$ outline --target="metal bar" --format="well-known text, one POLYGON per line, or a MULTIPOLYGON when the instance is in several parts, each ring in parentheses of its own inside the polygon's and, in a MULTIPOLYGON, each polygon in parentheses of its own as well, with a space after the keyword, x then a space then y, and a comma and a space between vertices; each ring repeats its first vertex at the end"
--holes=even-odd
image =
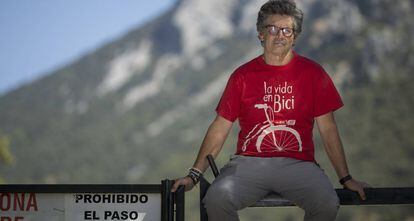
POLYGON ((134 184, 87 184, 52 184, 13 184, 11 185, 0 185, 0 193, 11 192, 37 193, 109 193, 160 193, 162 188, 159 184, 140 185, 134 184))
POLYGON ((168 201, 169 192, 168 187, 169 189, 168 180, 162 180, 161 184, 162 188, 161 197, 161 220, 164 221, 171 221, 169 220, 168 219, 168 205, 169 199, 168 201))
MULTIPOLYGON (((352 191, 347 189, 336 189, 341 205, 381 205, 404 204, 414 204, 414 188, 410 187, 391 187, 387 188, 368 188, 364 189, 367 198, 366 200, 362 200, 357 192, 352 191)), ((295 204, 275 193, 271 193, 263 199, 250 206, 253 207, 272 207, 291 206, 295 206, 295 204)))
POLYGON ((175 194, 175 209, 176 221, 184 221, 185 213, 185 188, 184 186, 180 186, 177 190, 175 194))
POLYGON ((204 208, 203 200, 210 185, 210 183, 203 177, 201 177, 200 180, 200 221, 208 221, 208 218, 205 207, 204 208))
POLYGON ((341 205, 378 205, 401 204, 414 204, 414 187, 389 187, 387 188, 368 188, 364 189, 367 199, 365 200, 361 200, 357 192, 352 191, 347 189, 335 189, 340 199, 341 205))
MULTIPOLYGON (((414 204, 414 187, 390 187, 386 188, 368 188, 364 189, 366 194, 367 198, 366 200, 362 200, 357 192, 352 191, 347 189, 336 189, 341 205, 381 205, 404 204, 414 204)), ((288 200, 282 197, 276 193, 271 193, 251 206, 249 207, 276 207, 291 206, 295 206, 295 204, 288 200)), ((200 202, 204 198, 205 195, 210 184, 203 178, 200 182, 200 202)), ((201 213, 205 212, 203 205, 200 203, 200 210, 201 213)))
POLYGON ((168 210, 167 219, 169 221, 174 221, 174 193, 171 192, 171 188, 173 184, 174 181, 170 180, 167 180, 167 184, 168 188, 167 189, 168 201, 167 208, 168 206, 167 212, 168 210))
POLYGON ((207 158, 213 173, 215 177, 216 179, 219 174, 219 172, 215 163, 213 156, 210 154, 206 156, 208 157, 207 158))
MULTIPOLYGON (((389 187, 385 188, 368 188, 364 189, 367 199, 362 201, 358 193, 347 189, 335 189, 340 200, 340 205, 381 205, 404 204, 414 204, 414 187, 389 187)), ((265 197, 249 207, 274 207, 291 206, 295 206, 295 204, 288 200, 282 197, 276 193, 271 193, 265 197)), ((208 216, 205 209, 204 205, 202 201, 206 194, 210 184, 204 177, 201 177, 200 182, 200 221, 208 221, 208 216)), ((214 158, 210 155, 208 155, 207 158, 214 175, 216 177, 220 174, 215 163, 214 158)))
POLYGON ((291 206, 296 206, 292 202, 286 199, 275 193, 271 193, 264 198, 258 201, 254 204, 249 207, 274 207, 291 206))

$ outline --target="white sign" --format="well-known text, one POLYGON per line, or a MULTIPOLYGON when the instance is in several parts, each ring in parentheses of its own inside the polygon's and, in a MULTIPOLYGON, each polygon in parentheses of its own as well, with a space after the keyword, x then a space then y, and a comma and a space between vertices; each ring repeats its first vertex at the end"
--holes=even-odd
POLYGON ((84 221, 99 220, 103 221, 108 220, 137 221, 161 221, 161 194, 131 193, 66 193, 62 194, 48 193, 0 193, 0 221, 84 221))

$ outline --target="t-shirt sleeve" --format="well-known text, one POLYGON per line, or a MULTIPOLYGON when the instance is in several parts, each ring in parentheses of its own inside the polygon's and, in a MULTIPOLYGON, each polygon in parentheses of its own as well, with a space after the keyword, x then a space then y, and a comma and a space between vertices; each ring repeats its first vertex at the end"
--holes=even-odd
POLYGON ((340 108, 344 105, 340 96, 333 82, 328 74, 322 69, 316 80, 315 94, 314 117, 317 117, 323 115, 332 111, 332 112, 340 108))
POLYGON ((242 90, 241 79, 240 81, 239 76, 236 71, 230 77, 225 88, 225 89, 217 106, 216 109, 217 114, 226 119, 232 122, 233 122, 238 118, 240 110, 241 94, 242 90))

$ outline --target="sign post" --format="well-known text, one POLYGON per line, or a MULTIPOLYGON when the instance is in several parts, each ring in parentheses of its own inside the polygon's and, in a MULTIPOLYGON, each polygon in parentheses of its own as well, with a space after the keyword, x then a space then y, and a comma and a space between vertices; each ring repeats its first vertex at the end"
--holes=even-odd
POLYGON ((155 184, 147 185, 0 185, 0 221, 105 221, 109 220, 134 221, 184 221, 184 191, 182 190, 174 194, 169 191, 173 182, 170 180, 163 180, 160 185, 155 184))

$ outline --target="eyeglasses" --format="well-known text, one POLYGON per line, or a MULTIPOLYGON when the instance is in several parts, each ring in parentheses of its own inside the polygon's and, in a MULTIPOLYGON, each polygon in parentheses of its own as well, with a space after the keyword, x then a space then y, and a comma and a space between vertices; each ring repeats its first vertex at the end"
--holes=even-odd
POLYGON ((289 37, 292 36, 293 32, 294 32, 292 28, 284 27, 285 28, 278 27, 274 25, 266 25, 265 27, 270 35, 272 35, 277 36, 279 33, 279 31, 282 31, 282 33, 285 37, 289 37))

